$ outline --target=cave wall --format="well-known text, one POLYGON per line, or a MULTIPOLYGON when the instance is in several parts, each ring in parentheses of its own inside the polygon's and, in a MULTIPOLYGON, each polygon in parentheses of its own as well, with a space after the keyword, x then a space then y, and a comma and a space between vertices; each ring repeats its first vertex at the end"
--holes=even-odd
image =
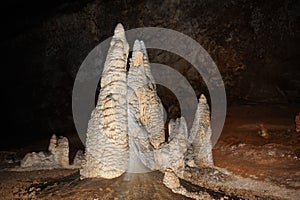
MULTIPOLYGON (((230 0, 220 1, 213 0, 193 1, 168 0, 162 1, 154 0, 124 0, 103 2, 99 0, 77 1, 60 0, 52 2, 46 0, 48 6, 34 8, 35 3, 22 4, 23 8, 17 9, 15 4, 8 5, 12 12, 8 17, 1 36, 1 58, 4 71, 2 78, 3 103, 7 120, 4 124, 9 127, 11 133, 7 140, 7 145, 16 137, 32 140, 27 133, 32 133, 36 138, 55 133, 61 134, 74 133, 75 131, 72 119, 71 103, 72 89, 76 73, 85 57, 95 46, 108 37, 112 35, 115 25, 119 22, 123 23, 126 30, 134 28, 152 26, 168 28, 184 33, 199 42, 209 53, 217 65, 224 80, 229 103, 244 101, 270 103, 300 103, 300 78, 299 65, 300 53, 298 45, 300 41, 299 32, 299 2, 291 0, 275 1, 230 0)), ((200 76, 184 59, 166 52, 155 50, 149 50, 150 61, 166 64, 178 70, 189 80, 198 96, 203 92, 208 93, 200 76)), ((177 101, 170 92, 165 92, 165 88, 157 88, 165 106, 169 107, 177 101)))

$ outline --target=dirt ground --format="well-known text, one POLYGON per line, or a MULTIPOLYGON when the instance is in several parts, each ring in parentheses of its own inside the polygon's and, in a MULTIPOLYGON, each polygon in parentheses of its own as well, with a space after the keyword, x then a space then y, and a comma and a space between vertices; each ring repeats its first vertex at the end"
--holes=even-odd
MULTIPOLYGON (((296 114, 300 112, 300 106, 283 106, 239 105, 229 107, 224 129, 221 136, 213 151, 215 166, 225 169, 243 177, 274 183, 279 186, 294 189, 300 191, 300 133, 296 133, 294 120, 296 114)), ((173 193, 163 185, 162 181, 163 175, 158 172, 134 175, 126 174, 118 178, 110 180, 98 179, 90 179, 80 180, 78 170, 72 170, 61 169, 57 170, 49 170, 26 172, 16 172, 0 170, 0 199, 102 199, 189 199, 173 193)), ((26 152, 34 151, 45 150, 47 146, 47 140, 19 149, 8 149, 9 152, 15 152, 22 157, 26 152)), ((19 161, 13 153, 5 157, 6 153, 0 154, 0 168, 11 167, 15 165, 19 161)), ((77 137, 70 137, 71 155, 71 159, 75 154, 77 147, 81 147, 80 143, 77 137)), ((216 195, 219 199, 233 199, 229 196, 223 195, 216 195)))
POLYGON ((295 115, 300 112, 299 107, 246 105, 244 106, 234 106, 229 109, 224 128, 220 138, 213 151, 215 165, 226 169, 242 176, 260 180, 275 182, 280 185, 296 189, 300 189, 300 133, 296 133, 295 128, 295 115))

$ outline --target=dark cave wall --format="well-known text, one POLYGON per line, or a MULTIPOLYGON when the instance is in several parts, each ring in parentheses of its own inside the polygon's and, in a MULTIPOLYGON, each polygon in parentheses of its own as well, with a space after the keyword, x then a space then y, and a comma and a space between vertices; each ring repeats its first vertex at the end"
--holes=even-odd
MULTIPOLYGON (((157 1, 141 1, 123 0, 106 2, 100 1, 56 1, 50 12, 35 17, 33 7, 28 15, 25 11, 15 18, 4 32, 0 43, 2 51, 1 55, 2 63, 5 68, 5 74, 2 78, 3 84, 5 112, 7 118, 4 124, 10 127, 12 133, 8 141, 12 141, 15 136, 26 138, 22 132, 29 132, 36 137, 42 137, 46 134, 56 133, 65 134, 75 132, 72 117, 71 105, 72 88, 77 71, 87 54, 98 44, 111 35, 116 24, 120 22, 128 29, 140 27, 155 26, 173 29, 188 35, 200 43, 209 53, 219 68, 225 83, 229 103, 245 100, 257 102, 276 103, 300 102, 299 65, 300 52, 298 46, 300 40, 299 33, 299 3, 295 1, 252 1, 248 0, 218 1, 211 0, 201 1, 181 1, 177 0, 157 1), (21 29, 12 27, 23 27, 21 29), (18 124, 13 126, 9 124, 18 124)), ((150 61, 154 62, 165 63, 181 72, 190 81, 198 96, 203 92, 207 93, 205 86, 199 74, 183 59, 175 55, 155 50, 150 50, 150 61)), ((165 105, 169 107, 176 101, 172 95, 160 88, 160 93, 165 105)))

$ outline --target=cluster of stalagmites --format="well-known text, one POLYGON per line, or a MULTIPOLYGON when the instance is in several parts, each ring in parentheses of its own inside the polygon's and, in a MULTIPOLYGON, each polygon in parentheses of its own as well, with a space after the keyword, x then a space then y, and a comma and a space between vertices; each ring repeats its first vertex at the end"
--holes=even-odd
POLYGON ((72 165, 69 164, 69 143, 67 138, 66 137, 62 137, 56 138, 58 137, 54 134, 53 134, 50 140, 49 146, 47 152, 42 151, 37 153, 38 152, 33 152, 26 154, 24 158, 21 160, 20 167, 24 169, 36 170, 41 169, 65 168, 80 168, 82 164, 83 158, 84 160, 83 153, 80 149, 78 152, 77 152, 72 165))
POLYGON ((69 165, 69 147, 68 138, 64 137, 57 138, 55 134, 53 134, 50 140, 49 146, 48 148, 48 152, 37 152, 39 153, 34 152, 26 154, 24 158, 22 159, 21 163, 21 167, 25 168, 28 167, 38 167, 43 168, 50 167, 48 168, 63 167, 68 167, 69 165))
POLYGON ((211 135, 209 108, 205 96, 201 95, 192 128, 189 132, 184 116, 175 120, 171 120, 168 125, 169 134, 168 141, 165 141, 163 106, 156 92, 156 85, 150 69, 146 48, 143 42, 136 40, 134 44, 129 70, 127 72, 127 61, 129 52, 129 48, 122 25, 118 24, 115 30, 104 66, 101 81, 101 88, 96 107, 93 111, 88 126, 86 144, 85 157, 80 174, 84 177, 99 177, 108 179, 118 177, 127 171, 132 172, 142 172, 148 170, 159 170, 166 172, 182 173, 186 165, 191 167, 202 166, 213 167, 212 148, 210 139, 211 135))

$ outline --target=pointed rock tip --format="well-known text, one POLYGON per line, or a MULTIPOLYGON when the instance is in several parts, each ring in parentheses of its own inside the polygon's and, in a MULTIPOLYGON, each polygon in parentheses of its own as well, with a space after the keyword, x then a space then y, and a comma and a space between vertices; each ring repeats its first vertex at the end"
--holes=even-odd
POLYGON ((135 40, 133 48, 133 51, 141 51, 141 45, 139 40, 135 40))
POLYGON ((201 94, 200 99, 199 97, 199 102, 203 103, 207 103, 207 100, 204 94, 201 94))
POLYGON ((116 33, 124 32, 124 28, 122 24, 120 23, 118 23, 114 31, 116 35, 116 33))
POLYGON ((148 57, 146 48, 145 43, 141 40, 140 42, 141 48, 144 54, 148 57))
POLYGON ((114 31, 114 35, 113 38, 120 38, 122 40, 126 40, 125 36, 125 32, 122 24, 119 23, 116 27, 114 31))
POLYGON ((141 39, 140 43, 141 49, 145 51, 146 49, 145 44, 141 39))

